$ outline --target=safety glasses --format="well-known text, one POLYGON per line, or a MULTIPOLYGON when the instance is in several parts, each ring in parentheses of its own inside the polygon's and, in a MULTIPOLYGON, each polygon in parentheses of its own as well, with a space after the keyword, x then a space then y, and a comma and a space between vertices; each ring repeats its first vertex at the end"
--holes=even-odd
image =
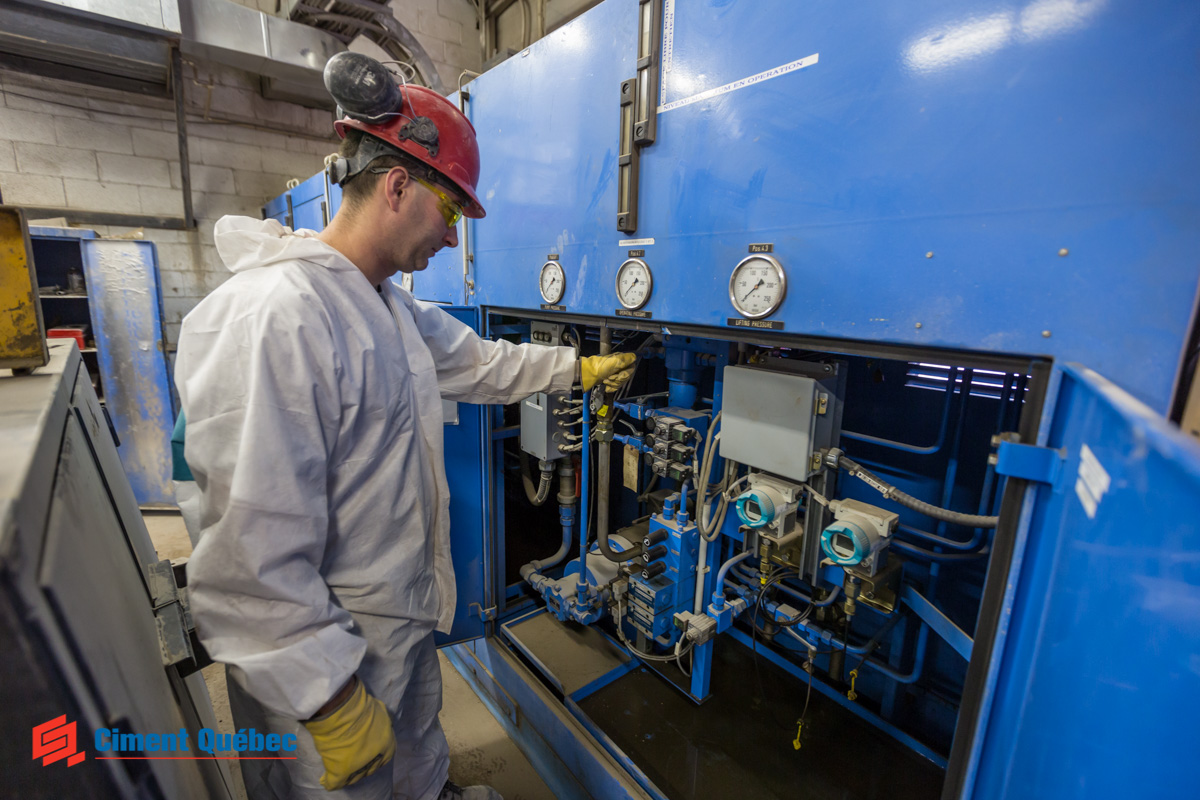
POLYGON ((453 200, 443 191, 435 185, 418 177, 413 176, 417 182, 432 192, 438 199, 438 208, 447 226, 453 228, 463 216, 463 208, 461 204, 453 200))

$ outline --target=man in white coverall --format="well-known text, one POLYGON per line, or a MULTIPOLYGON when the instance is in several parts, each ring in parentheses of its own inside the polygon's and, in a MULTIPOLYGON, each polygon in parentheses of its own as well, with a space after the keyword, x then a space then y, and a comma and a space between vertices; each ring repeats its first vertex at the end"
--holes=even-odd
POLYGON ((188 567, 190 603, 200 637, 214 659, 227 664, 236 727, 298 736, 296 759, 241 761, 251 798, 497 798, 490 787, 459 788, 448 782, 448 747, 440 725, 441 679, 432 633, 448 630, 455 610, 441 398, 468 403, 510 403, 537 392, 567 390, 576 379, 618 385, 629 377, 632 353, 576 359, 574 350, 487 341, 435 306, 417 300, 388 279, 398 271, 420 271, 440 248, 457 246, 457 218, 485 216, 475 192, 480 162, 473 128, 453 104, 428 89, 397 85, 377 61, 345 52, 329 62, 325 83, 342 107, 336 128, 345 141, 330 174, 343 188, 343 205, 325 232, 291 231, 275 221, 226 216, 214 227, 217 250, 234 275, 185 317, 178 347, 176 379, 187 421, 185 456, 201 491, 201 535, 188 567))

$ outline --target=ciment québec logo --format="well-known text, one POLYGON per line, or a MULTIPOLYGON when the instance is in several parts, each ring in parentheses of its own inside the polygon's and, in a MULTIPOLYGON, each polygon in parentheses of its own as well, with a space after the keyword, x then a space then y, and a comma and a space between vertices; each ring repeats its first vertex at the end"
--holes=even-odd
MULTIPOLYGON (((264 734, 252 729, 241 729, 236 733, 221 733, 208 728, 200 728, 194 740, 186 728, 167 733, 128 733, 116 728, 101 728, 94 731, 94 746, 100 754, 93 757, 97 760, 130 760, 181 759, 199 760, 222 759, 269 759, 292 760, 297 757, 280 753, 295 753, 298 738, 293 734, 264 734), (207 755, 192 755, 196 750, 207 755)), ((76 721, 67 722, 67 715, 62 715, 32 728, 32 758, 47 766, 65 759, 68 767, 81 763, 87 755, 78 748, 76 721)))
POLYGON ((62 715, 32 728, 32 758, 36 760, 41 758, 44 767, 66 758, 67 767, 72 767, 85 760, 85 753, 77 750, 77 739, 76 722, 66 722, 66 716, 62 715))

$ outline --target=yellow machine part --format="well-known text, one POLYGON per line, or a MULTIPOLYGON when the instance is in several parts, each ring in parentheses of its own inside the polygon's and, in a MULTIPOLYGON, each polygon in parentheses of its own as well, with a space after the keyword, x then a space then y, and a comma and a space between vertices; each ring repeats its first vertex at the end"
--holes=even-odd
POLYGON ((0 206, 0 368, 27 369, 39 367, 48 363, 49 356, 28 229, 22 212, 19 208, 0 206))

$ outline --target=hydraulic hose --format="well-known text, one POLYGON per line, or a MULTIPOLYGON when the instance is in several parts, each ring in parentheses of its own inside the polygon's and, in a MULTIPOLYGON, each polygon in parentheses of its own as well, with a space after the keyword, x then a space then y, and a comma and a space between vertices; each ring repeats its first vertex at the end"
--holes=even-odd
MULTIPOLYGON (((611 442, 602 440, 597 442, 596 509, 596 538, 601 554, 610 561, 617 563, 623 563, 642 554, 644 548, 642 544, 636 543, 631 550, 617 552, 612 549, 609 542, 609 523, 611 476, 611 442)), ((604 325, 600 330, 600 355, 607 355, 612 352, 611 341, 611 329, 604 325)), ((604 385, 600 384, 591 391, 605 392, 604 385)), ((601 428, 606 424, 611 427, 611 423, 599 422, 596 427, 601 428)), ((585 396, 585 403, 589 399, 585 396)))
POLYGON ((540 462, 540 465, 549 465, 549 470, 542 466, 540 479, 535 491, 534 483, 529 473, 529 458, 524 450, 519 450, 519 454, 522 482, 527 499, 532 505, 540 507, 545 503, 549 496, 554 468, 552 462, 540 462))
POLYGON ((559 465, 559 491, 557 499, 560 507, 560 523, 562 527, 562 539, 559 549, 547 558, 534 560, 520 568, 521 578, 540 590, 541 583, 547 579, 540 575, 542 570, 560 563, 566 556, 572 544, 572 538, 576 497, 575 492, 575 471, 568 459, 559 465))
POLYGON ((846 470, 850 475, 865 482, 885 497, 894 500, 904 506, 930 517, 949 523, 975 528, 995 528, 998 523, 998 516, 985 516, 961 513, 938 507, 917 499, 879 478, 836 449, 830 451, 828 458, 839 467, 846 470))

